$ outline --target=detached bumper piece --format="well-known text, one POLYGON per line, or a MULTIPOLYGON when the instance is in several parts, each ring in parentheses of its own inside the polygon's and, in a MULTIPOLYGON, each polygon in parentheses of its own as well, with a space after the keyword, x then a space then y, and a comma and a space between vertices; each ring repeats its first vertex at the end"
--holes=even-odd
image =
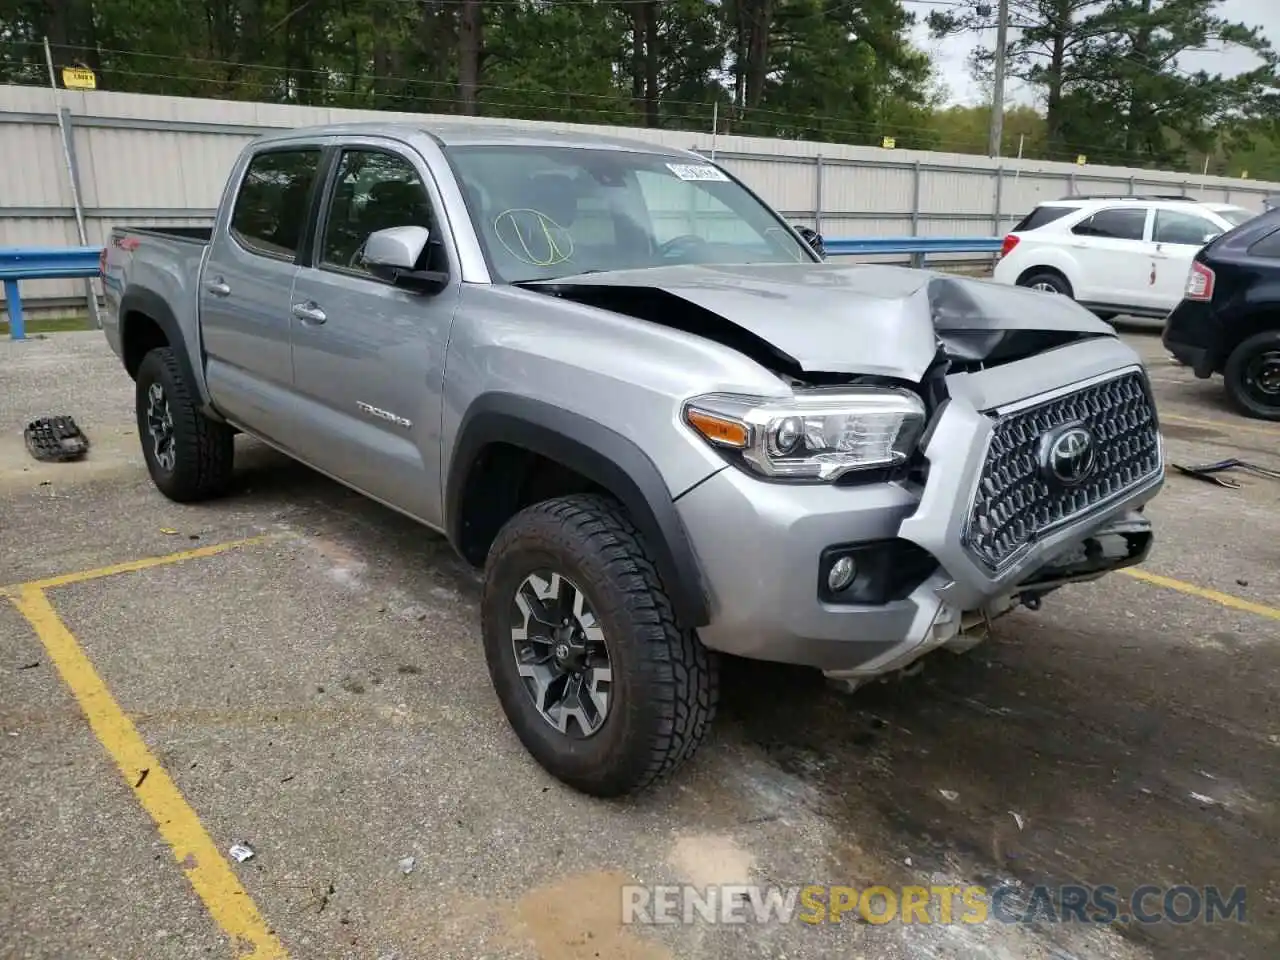
POLYGON ((88 451, 90 442, 70 416, 56 416, 36 419, 30 422, 24 430, 24 439, 31 456, 40 462, 66 462, 78 460, 84 457, 88 451))
POLYGON ((1019 598, 1034 610, 1040 596, 1064 584, 1095 579, 1109 572, 1140 563, 1147 557, 1153 544, 1152 523, 1138 513, 1130 513, 1121 519, 1096 531, 1076 544, 1069 552, 1058 556, 1019 584, 1019 598))

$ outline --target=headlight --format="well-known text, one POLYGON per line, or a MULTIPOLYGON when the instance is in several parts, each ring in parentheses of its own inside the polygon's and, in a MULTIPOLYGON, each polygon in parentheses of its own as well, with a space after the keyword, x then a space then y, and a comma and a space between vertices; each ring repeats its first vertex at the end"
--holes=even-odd
POLYGON ((793 398, 781 399, 715 394, 694 398, 685 404, 683 415, 687 424, 714 446, 738 451, 746 465, 768 477, 831 481, 850 471, 897 467, 909 459, 925 425, 925 409, 922 399, 907 390, 875 387, 854 387, 797 393, 793 398))

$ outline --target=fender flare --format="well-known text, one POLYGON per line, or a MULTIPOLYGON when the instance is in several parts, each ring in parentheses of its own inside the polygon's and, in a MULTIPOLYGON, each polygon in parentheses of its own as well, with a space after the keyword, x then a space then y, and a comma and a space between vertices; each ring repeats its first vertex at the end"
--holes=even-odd
POLYGON ((445 492, 446 531, 456 550, 462 542, 462 504, 469 474, 478 454, 487 444, 504 443, 533 452, 572 469, 614 495, 623 505, 653 553, 657 568, 681 626, 692 629, 710 622, 709 606, 697 560, 668 488, 655 464, 633 441, 598 422, 547 403, 512 394, 494 392, 481 395, 469 407, 460 424, 450 460, 445 492))
POLYGON ((190 352, 180 327, 169 305, 161 296, 149 289, 130 285, 121 298, 119 307, 121 356, 122 364, 126 353, 125 346, 128 342, 131 314, 140 314, 150 319, 161 329, 174 353, 184 379, 203 404, 207 404, 209 399, 202 379, 197 378, 191 363, 190 352))

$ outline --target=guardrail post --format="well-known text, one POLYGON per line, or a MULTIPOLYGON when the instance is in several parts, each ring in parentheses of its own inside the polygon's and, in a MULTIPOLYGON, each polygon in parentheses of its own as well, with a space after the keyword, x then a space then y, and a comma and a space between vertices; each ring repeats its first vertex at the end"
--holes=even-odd
POLYGON ((4 285, 11 340, 25 340, 25 327, 18 279, 5 279, 4 285))

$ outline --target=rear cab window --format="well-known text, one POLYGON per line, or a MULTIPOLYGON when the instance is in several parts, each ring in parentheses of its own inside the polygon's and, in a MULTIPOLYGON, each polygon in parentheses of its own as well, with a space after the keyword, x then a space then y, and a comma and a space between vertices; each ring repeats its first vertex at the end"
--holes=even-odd
POLYGON ((228 231, 239 246, 251 253, 275 259, 294 260, 309 217, 311 193, 320 167, 322 153, 318 146, 269 148, 253 157, 246 170, 235 199, 228 231))
POLYGON ((1109 239, 1142 241, 1144 238, 1148 209, 1139 207, 1114 207, 1098 211, 1075 226, 1072 230, 1075 235, 1109 239))
POLYGON ((1061 219, 1067 215, 1078 211, 1080 207, 1072 205, 1040 205, 1035 208, 1021 220, 1015 226, 1011 232, 1020 233, 1036 229, 1061 219))
POLYGON ((1280 261, 1280 227, 1255 242, 1247 249, 1250 256, 1266 259, 1280 261))

